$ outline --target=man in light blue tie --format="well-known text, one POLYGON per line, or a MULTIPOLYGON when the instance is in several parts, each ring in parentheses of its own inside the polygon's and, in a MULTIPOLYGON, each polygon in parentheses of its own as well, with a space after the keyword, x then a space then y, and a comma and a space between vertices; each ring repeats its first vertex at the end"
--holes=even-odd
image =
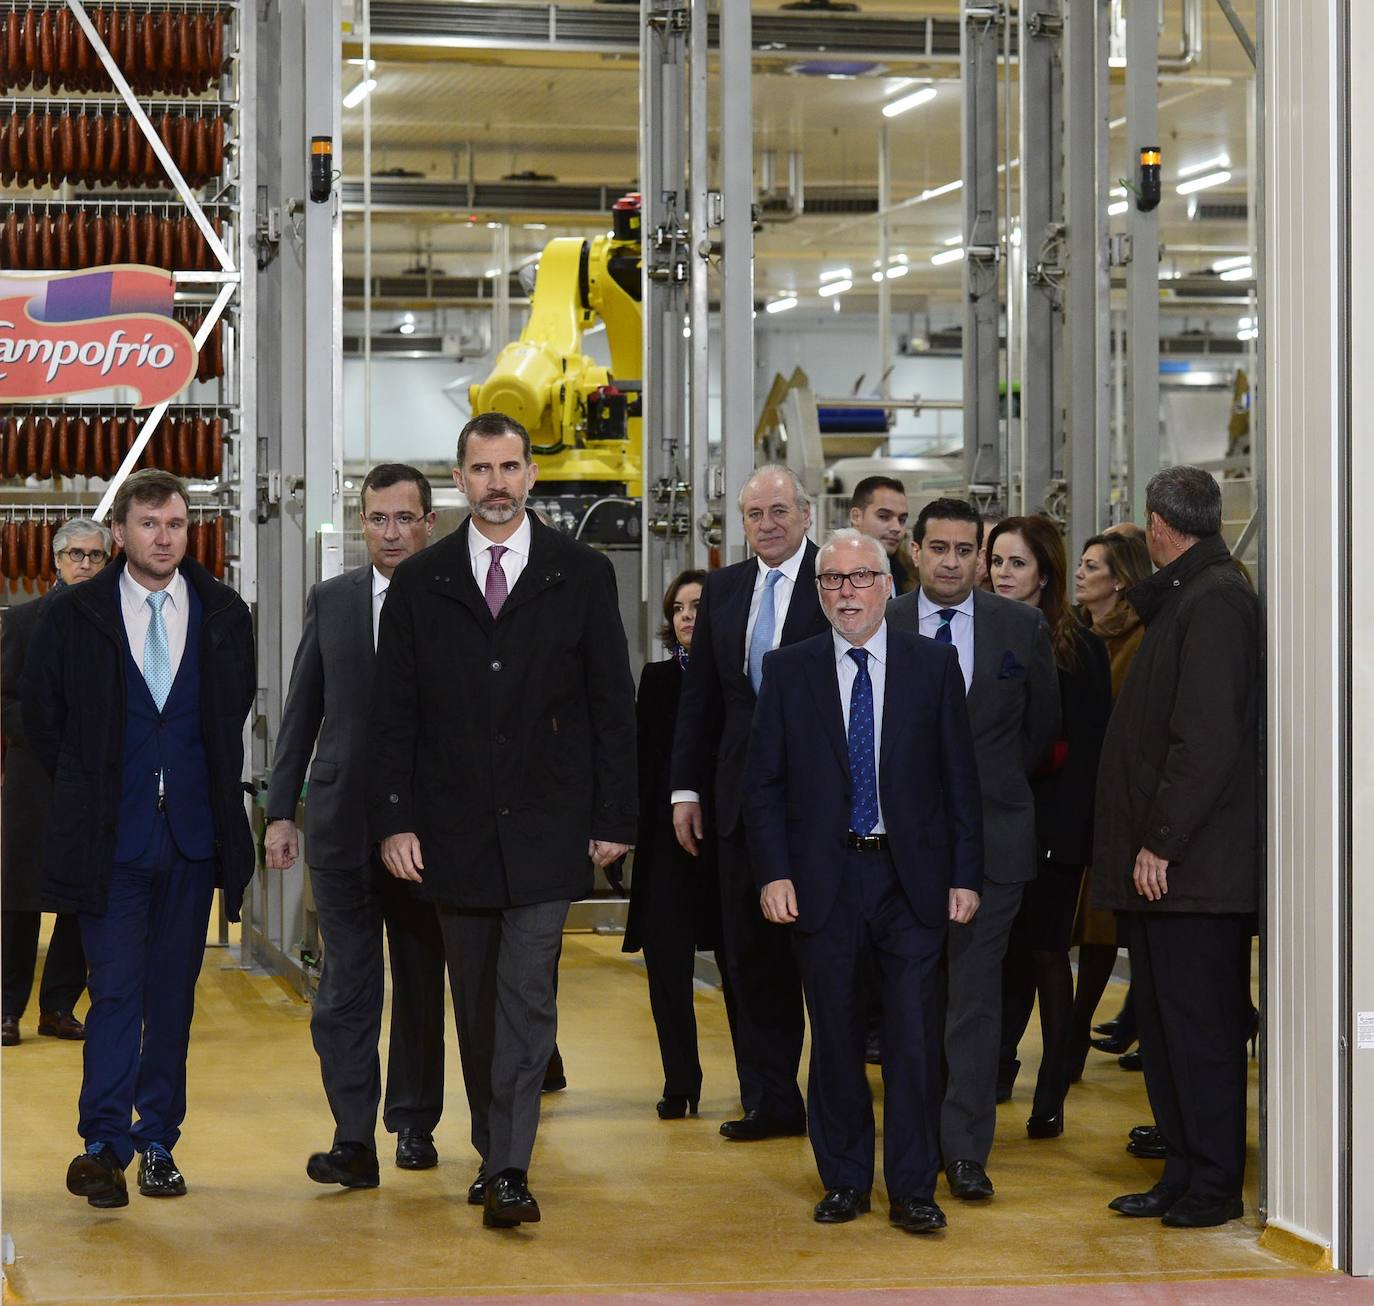
POLYGON ((186 555, 190 498, 184 483, 168 473, 150 469, 128 476, 114 498, 111 526, 125 557, 90 581, 57 595, 35 641, 24 680, 25 723, 35 751, 54 779, 54 798, 64 817, 49 823, 44 848, 44 906, 77 913, 88 963, 90 997, 78 1127, 86 1149, 67 1168, 67 1189, 101 1210, 128 1204, 125 1169, 139 1152, 138 1190, 146 1197, 180 1197, 187 1185, 172 1156, 186 1111, 186 1051, 214 888, 222 885, 229 919, 235 919, 256 861, 241 788, 243 724, 256 692, 254 642, 249 611, 235 592, 186 555))

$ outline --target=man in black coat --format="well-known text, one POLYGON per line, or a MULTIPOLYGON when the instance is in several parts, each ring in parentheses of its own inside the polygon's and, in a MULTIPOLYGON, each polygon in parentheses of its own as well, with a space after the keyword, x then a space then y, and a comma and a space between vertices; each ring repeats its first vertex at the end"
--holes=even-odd
POLYGON ((923 507, 913 531, 913 557, 921 580, 918 589, 890 603, 887 620, 892 629, 918 633, 956 648, 963 676, 978 765, 983 810, 984 876, 981 904, 973 921, 951 927, 948 943, 948 996, 945 1047, 948 1075, 941 1120, 941 1146, 951 1193, 962 1200, 983 1200, 994 1194, 986 1168, 995 1130, 997 1069, 1001 1038, 1001 971, 1009 937, 1027 883, 1035 877, 1037 865, 1035 813, 1029 778, 1050 749, 1061 727, 1058 677, 1045 616, 1035 608, 974 587, 984 522, 967 502, 941 498, 923 507))
POLYGON ((267 798, 266 858, 269 869, 290 869, 299 853, 294 813, 306 775, 305 828, 312 890, 324 947, 322 972, 311 1015, 311 1032, 335 1126, 331 1148, 311 1155, 306 1171, 316 1182, 375 1188, 379 1175, 374 1132, 382 1082, 378 1052, 386 976, 382 937, 385 930, 391 962, 392 998, 384 1125, 397 1136, 396 1163, 402 1169, 428 1169, 439 1162, 432 1135, 442 1113, 444 1081, 444 949, 437 916, 416 886, 385 873, 366 828, 364 777, 368 768, 367 733, 377 628, 391 578, 398 563, 427 546, 434 526, 430 484, 421 472, 405 464, 385 463, 372 467, 362 482, 360 517, 370 562, 311 588, 278 736, 267 798))
POLYGON ((827 630, 813 580, 816 546, 806 538, 812 511, 799 477, 785 466, 764 466, 753 473, 739 494, 745 533, 755 557, 709 574, 703 591, 691 657, 684 680, 674 743, 671 776, 674 827, 681 846, 694 855, 704 834, 701 798, 713 773, 721 905, 721 945, 717 953, 730 998, 731 1030, 744 1115, 721 1124, 720 1133, 738 1142, 805 1133, 805 1111, 797 1081, 804 1026, 801 984, 789 932, 763 918, 750 862, 742 806, 747 746, 766 653, 827 630))
MULTIPOLYGON (((75 518, 64 523, 53 536, 54 560, 60 577, 54 589, 44 596, 7 608, 0 630, 0 697, 3 701, 3 730, 7 745, 0 824, 0 874, 3 878, 3 934, 0 944, 3 980, 0 984, 0 1045, 13 1046, 21 1041, 19 1024, 32 990, 41 923, 42 843, 51 801, 51 780, 26 739, 20 690, 27 651, 53 597, 67 586, 81 583, 97 575, 110 556, 113 540, 107 528, 89 519, 75 518)), ((86 986, 86 968, 78 920, 72 912, 55 917, 40 986, 39 1034, 80 1041, 85 1028, 73 1010, 86 986)))
POLYGON ((459 1040, 481 1167, 470 1201, 482 1200, 486 1225, 508 1226, 541 1218, 527 1181, 544 1074, 556 1043, 556 966, 569 903, 592 890, 594 864, 606 866, 628 851, 637 819, 634 693, 612 566, 604 556, 540 523, 524 506, 537 475, 526 431, 503 413, 486 413, 467 423, 459 437, 455 482, 467 497, 473 513, 456 533, 396 568, 382 615, 369 732, 368 817, 388 871, 418 884, 438 905, 458 1011, 459 1040))
POLYGON ((257 691, 252 621, 244 601, 186 556, 189 495, 181 480, 151 468, 128 476, 114 498, 111 525, 125 558, 92 580, 57 595, 33 642, 22 689, 29 741, 53 779, 53 800, 64 819, 49 822, 45 842, 44 907, 78 913, 88 965, 90 996, 79 1128, 87 1149, 68 1166, 67 1189, 100 1209, 128 1204, 124 1169, 139 1151, 139 1191, 149 1197, 182 1196, 187 1186, 172 1157, 186 1109, 186 1051, 214 888, 223 887, 227 916, 235 921, 256 861, 242 790, 243 726, 257 691))
POLYGON ((1246 1039, 1251 1018, 1250 959, 1260 875, 1259 737, 1261 621, 1257 597, 1234 564, 1221 533, 1221 489, 1210 473, 1188 466, 1158 472, 1146 488, 1147 542, 1158 571, 1126 594, 1147 629, 1122 687, 1105 738, 1099 771, 1094 848, 1094 902, 1120 913, 1130 951, 1132 982, 1147 1089, 1166 1153, 1162 1180, 1148 1192, 1123 1195, 1109 1205, 1126 1216, 1155 1217, 1174 1227, 1211 1227, 1241 1216, 1246 1139, 1246 1039))

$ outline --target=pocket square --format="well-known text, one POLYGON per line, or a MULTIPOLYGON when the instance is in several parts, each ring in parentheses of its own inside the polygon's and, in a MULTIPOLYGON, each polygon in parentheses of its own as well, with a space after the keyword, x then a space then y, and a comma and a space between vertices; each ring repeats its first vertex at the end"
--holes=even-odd
POLYGON ((998 679, 1024 678, 1026 674, 1026 668, 1021 664, 1012 651, 1008 650, 1004 655, 998 675, 998 679))

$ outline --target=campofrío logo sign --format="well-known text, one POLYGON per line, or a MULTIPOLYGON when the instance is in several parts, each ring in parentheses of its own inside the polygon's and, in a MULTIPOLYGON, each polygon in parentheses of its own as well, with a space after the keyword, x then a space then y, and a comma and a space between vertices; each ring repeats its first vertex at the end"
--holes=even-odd
POLYGON ((177 396, 195 376, 197 357, 193 337, 173 316, 174 282, 170 272, 141 265, 114 265, 99 269, 26 275, 11 273, 0 275, 0 402, 38 402, 71 397, 116 387, 127 387, 139 393, 133 407, 151 407, 177 396))

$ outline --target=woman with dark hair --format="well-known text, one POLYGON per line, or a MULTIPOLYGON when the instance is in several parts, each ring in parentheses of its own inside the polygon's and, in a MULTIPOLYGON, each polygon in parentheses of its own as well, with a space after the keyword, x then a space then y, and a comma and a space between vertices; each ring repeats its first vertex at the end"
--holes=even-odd
POLYGON ((623 952, 644 951, 650 1000, 664 1071, 663 1095, 656 1107, 661 1119, 677 1119, 697 1112, 702 1079, 694 1009, 694 972, 696 948, 715 948, 719 929, 719 907, 712 839, 701 840, 701 856, 693 858, 682 850, 673 831, 669 766, 683 676, 689 656, 705 572, 691 569, 676 576, 663 599, 664 622, 659 637, 671 654, 666 660, 644 665, 637 698, 639 788, 640 812, 630 888, 630 904, 623 952))
POLYGON ((1111 706, 1110 666, 1103 643, 1082 626, 1066 602, 1067 562, 1059 527, 1042 516, 1006 518, 991 531, 986 547, 989 576, 997 594, 1040 607, 1048 623, 1059 676, 1062 722, 1059 738, 1032 778, 1040 866, 1036 879, 1028 884, 1011 934, 1003 970, 1002 1050, 999 1071, 999 1098, 1009 1097, 1017 1069, 1016 1051, 1038 994, 1043 1050, 1027 1132, 1031 1138, 1051 1138, 1063 1132, 1063 1103, 1069 1082, 1068 1057, 1073 988, 1069 951, 1081 880, 1091 855, 1097 764, 1111 706))

